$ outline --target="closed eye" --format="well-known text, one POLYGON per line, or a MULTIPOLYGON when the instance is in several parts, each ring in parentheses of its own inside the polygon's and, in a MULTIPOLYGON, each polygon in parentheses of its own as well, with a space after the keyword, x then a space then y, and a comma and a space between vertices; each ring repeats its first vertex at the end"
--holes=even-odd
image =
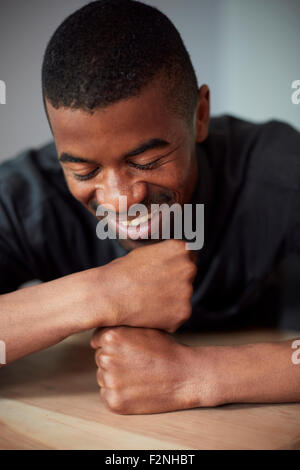
POLYGON ((179 145, 174 149, 173 149, 166 154, 163 155, 159 157, 153 161, 148 163, 149 164, 144 164, 144 165, 133 162, 128 162, 129 165, 132 166, 137 169, 142 170, 150 170, 156 167, 160 161, 161 160, 175 152, 179 147, 181 145, 179 145))
POLYGON ((97 167, 92 171, 87 174, 79 174, 73 173, 74 178, 80 181, 85 181, 90 179, 97 174, 100 169, 100 167, 97 167))
POLYGON ((139 170, 150 170, 156 167, 158 162, 164 157, 159 157, 159 158, 153 161, 148 163, 149 164, 144 164, 144 165, 132 162, 128 162, 129 165, 134 167, 135 168, 139 170))
MULTIPOLYGON (((171 154, 179 148, 179 146, 177 146, 177 147, 166 154, 162 156, 159 157, 153 161, 146 164, 140 164, 133 162, 128 161, 127 163, 131 166, 141 171, 154 169, 156 166, 157 168, 159 161, 171 154)), ((73 173, 73 175, 76 179, 80 181, 84 181, 88 180, 92 178, 100 171, 101 167, 96 167, 96 168, 87 174, 79 174, 73 173)))

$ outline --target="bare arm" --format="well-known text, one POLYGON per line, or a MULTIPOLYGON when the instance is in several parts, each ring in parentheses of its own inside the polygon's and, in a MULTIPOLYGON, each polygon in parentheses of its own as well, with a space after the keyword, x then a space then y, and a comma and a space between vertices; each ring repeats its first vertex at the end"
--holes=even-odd
MULTIPOLYGON (((300 402, 300 341, 296 339, 280 342, 252 344, 228 347, 219 347, 211 350, 216 373, 216 381, 218 392, 218 404, 233 403, 261 403, 300 402)), ((196 354, 201 354, 200 347, 196 354)))
POLYGON ((97 329, 90 343, 95 350, 95 358, 98 369, 97 376, 102 398, 110 410, 123 414, 147 414, 199 407, 209 407, 232 403, 259 403, 300 402, 300 340, 296 349, 292 348, 293 340, 284 342, 252 344, 237 346, 212 346, 190 347, 176 342, 173 336, 158 330, 141 328, 113 328, 97 329))
MULTIPOLYGON (((83 331, 97 324, 105 324, 104 313, 101 309, 101 304, 99 302, 98 321, 92 324, 89 306, 89 298, 92 294, 92 272, 84 271, 85 272, 70 275, 60 279, 0 296, 0 340, 4 341, 6 346, 6 362, 10 363, 24 356, 49 347, 61 341, 69 335, 83 331)), ((101 271, 98 276, 101 277, 101 271)))
POLYGON ((0 340, 6 343, 6 363, 12 362, 24 356, 46 348, 59 342, 70 335, 93 328, 122 325, 163 329, 174 332, 189 316, 191 312, 192 281, 196 273, 195 266, 185 248, 185 243, 177 240, 168 240, 161 243, 136 250, 104 266, 74 274, 43 284, 0 296, 0 340))

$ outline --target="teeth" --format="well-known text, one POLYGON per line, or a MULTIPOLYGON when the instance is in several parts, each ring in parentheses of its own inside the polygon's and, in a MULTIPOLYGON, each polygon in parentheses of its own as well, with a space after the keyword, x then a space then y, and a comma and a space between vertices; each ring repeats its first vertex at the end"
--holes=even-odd
POLYGON ((125 226, 128 226, 129 225, 129 221, 127 220, 125 221, 120 221, 121 224, 125 226))
POLYGON ((121 224, 125 226, 137 226, 145 222, 151 218, 152 217, 152 213, 150 213, 145 216, 141 217, 138 217, 130 221, 126 220, 127 221, 120 221, 121 224))
POLYGON ((149 219, 151 218, 151 213, 145 216, 141 217, 139 217, 134 219, 130 222, 130 226, 136 226, 141 224, 145 222, 149 219))

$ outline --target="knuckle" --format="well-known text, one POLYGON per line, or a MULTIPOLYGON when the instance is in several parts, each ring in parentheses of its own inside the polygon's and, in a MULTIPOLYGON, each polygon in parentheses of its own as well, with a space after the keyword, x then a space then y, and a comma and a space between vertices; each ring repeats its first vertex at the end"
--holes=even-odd
POLYGON ((169 333, 175 333, 177 329, 177 326, 175 325, 171 325, 173 326, 170 326, 165 330, 169 333))
POLYGON ((198 269, 195 263, 193 262, 191 262, 190 270, 191 272, 190 274, 193 279, 197 274, 198 269))
POLYGON ((176 332, 183 323, 183 321, 181 317, 179 321, 178 319, 176 323, 174 323, 174 324, 170 329, 169 333, 173 333, 172 334, 176 332))
POLYGON ((116 392, 120 389, 119 385, 119 380, 117 376, 111 373, 108 373, 106 376, 106 386, 110 389, 116 392))
POLYGON ((118 334, 116 330, 114 329, 112 329, 105 332, 104 333, 102 338, 103 344, 108 345, 115 344, 117 341, 118 334))
POLYGON ((192 306, 190 301, 185 301, 182 305, 180 310, 180 314, 178 319, 179 325, 179 326, 190 318, 192 311, 192 306))
POLYGON ((99 349, 97 350, 96 351, 94 355, 95 362, 98 367, 99 367, 100 363, 99 365, 100 361, 100 351, 99 349))
POLYGON ((99 369, 97 369, 96 376, 97 382, 100 387, 103 385, 103 374, 101 370, 99 369))
POLYGON ((168 333, 175 333, 179 327, 189 319, 191 315, 191 311, 192 309, 190 304, 186 302, 187 303, 182 304, 180 310, 179 308, 177 316, 174 320, 173 324, 168 327, 168 333))
POLYGON ((183 310, 184 315, 186 315, 190 316, 190 315, 192 311, 192 304, 190 298, 185 302, 183 310))
POLYGON ((124 413, 125 410, 124 401, 120 393, 121 392, 109 391, 105 398, 106 404, 109 410, 116 413, 120 414, 124 413))
POLYGON ((185 289, 185 294, 184 298, 188 300, 189 302, 193 294, 194 289, 192 284, 188 283, 185 289))
POLYGON ((185 311, 183 313, 183 320, 184 322, 188 320, 190 318, 192 311, 192 306, 190 302, 189 302, 187 306, 186 307, 185 311))
POLYGON ((197 268, 195 264, 195 263, 191 262, 193 261, 187 260, 187 262, 185 266, 184 272, 188 279, 192 279, 196 276, 197 272, 197 268))
POLYGON ((106 354, 99 354, 98 361, 99 368, 100 367, 104 369, 110 369, 113 363, 112 357, 106 354))

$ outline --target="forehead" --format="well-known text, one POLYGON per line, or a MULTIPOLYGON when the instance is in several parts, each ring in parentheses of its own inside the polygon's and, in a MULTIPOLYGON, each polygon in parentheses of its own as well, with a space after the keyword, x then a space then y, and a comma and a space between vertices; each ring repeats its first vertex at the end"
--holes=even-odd
POLYGON ((80 154, 88 152, 92 156, 103 149, 106 153, 110 147, 118 148, 122 151, 133 146, 138 142, 154 138, 162 138, 171 141, 181 136, 185 128, 183 120, 177 116, 168 104, 167 98, 161 86, 153 85, 143 90, 139 96, 133 97, 96 110, 92 114, 79 109, 62 108, 56 109, 47 101, 47 109, 55 140, 59 153, 63 151, 71 151, 80 154))

